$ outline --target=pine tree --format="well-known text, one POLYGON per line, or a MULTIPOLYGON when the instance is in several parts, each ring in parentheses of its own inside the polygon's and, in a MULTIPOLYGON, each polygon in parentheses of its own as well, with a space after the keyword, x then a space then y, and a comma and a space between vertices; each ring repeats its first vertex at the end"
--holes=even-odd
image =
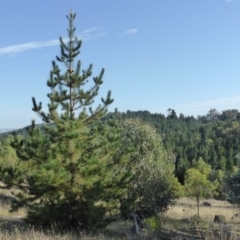
POLYGON ((50 73, 50 79, 46 82, 51 91, 47 96, 50 100, 47 113, 42 110, 42 103, 37 103, 36 99, 32 97, 33 105, 33 111, 37 113, 47 125, 43 131, 36 127, 34 121, 28 131, 28 137, 20 141, 16 139, 12 144, 21 160, 17 169, 11 168, 2 168, 2 179, 8 188, 13 186, 22 190, 17 196, 18 201, 13 203, 13 211, 24 205, 28 205, 28 212, 27 221, 33 224, 39 224, 43 226, 49 226, 53 224, 62 228, 82 228, 103 227, 108 221, 112 220, 111 215, 118 207, 118 200, 125 191, 127 185, 131 178, 130 167, 128 171, 117 172, 117 165, 123 167, 127 162, 126 153, 123 157, 119 151, 120 141, 120 129, 115 120, 109 120, 107 125, 99 120, 106 114, 107 108, 113 101, 110 90, 105 99, 101 98, 102 104, 93 109, 92 105, 102 83, 104 68, 98 76, 93 78, 93 84, 89 89, 85 85, 92 74, 92 65, 81 71, 81 64, 79 60, 75 66, 75 59, 80 54, 81 41, 75 35, 75 28, 73 24, 76 14, 71 12, 67 17, 69 22, 68 35, 68 42, 66 43, 60 38, 61 55, 56 59, 66 67, 66 71, 62 74, 56 62, 52 62, 53 67, 50 73))

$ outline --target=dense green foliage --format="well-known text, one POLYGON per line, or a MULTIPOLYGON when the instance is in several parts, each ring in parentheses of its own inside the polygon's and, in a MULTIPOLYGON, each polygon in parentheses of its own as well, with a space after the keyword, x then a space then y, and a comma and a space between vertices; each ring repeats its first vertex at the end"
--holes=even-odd
MULTIPOLYGON (((185 116, 181 113, 178 117, 174 110, 170 109, 168 116, 159 113, 151 113, 147 111, 129 111, 121 114, 122 120, 131 118, 136 119, 138 118, 143 121, 156 128, 157 132, 161 135, 163 144, 167 151, 172 152, 176 156, 175 167, 176 175, 182 184, 184 181, 184 176, 187 169, 191 167, 192 160, 202 158, 204 161, 212 166, 213 171, 221 170, 224 172, 230 172, 234 171, 234 166, 237 166, 240 161, 240 112, 237 110, 224 110, 221 114, 212 108, 206 115, 196 117, 190 116, 185 116)), ((18 133, 22 133, 20 129, 18 133)))
POLYGON ((228 201, 239 208, 240 206, 240 171, 239 171, 234 174, 230 176, 228 176, 225 182, 226 182, 226 186, 227 198, 228 201))
MULTIPOLYGON (((169 108, 169 113, 167 117, 162 114, 152 114, 147 111, 143 111, 133 112, 129 111, 120 114, 121 120, 130 119, 140 119, 144 122, 155 127, 156 131, 160 134, 162 140, 162 144, 168 153, 172 152, 175 157, 175 173, 182 184, 184 180, 187 170, 192 167, 194 160, 201 158, 213 168, 209 178, 213 181, 217 180, 220 183, 217 189, 218 195, 214 197, 222 200, 227 198, 226 187, 224 183, 225 176, 234 172, 239 167, 240 159, 240 148, 239 144, 240 134, 239 130, 240 122, 240 113, 236 110, 227 110, 220 113, 213 109, 208 112, 205 116, 199 116, 197 118, 181 115, 177 116, 175 111, 169 108)), ((110 113, 104 120, 109 119, 110 113)))
MULTIPOLYGON (((13 166, 17 164, 17 157, 15 149, 14 150, 11 146, 11 143, 13 139, 13 136, 11 135, 7 135, 7 136, 1 139, 0 140, 0 163, 1 167, 13 166)), ((20 139, 21 137, 19 134, 18 138, 20 139)))
POLYGON ((127 193, 121 198, 121 212, 136 212, 143 217, 150 217, 166 211, 174 202, 174 200, 180 196, 182 187, 178 181, 174 176, 174 156, 165 150, 162 144, 161 138, 154 128, 145 123, 145 124, 138 120, 129 119, 122 122, 122 149, 128 148, 128 146, 132 146, 135 151, 131 151, 128 167, 131 167, 134 178, 129 185, 127 193))
POLYGON ((131 118, 135 119, 138 118, 155 127, 157 131, 162 137, 163 144, 167 151, 172 151, 176 157, 175 166, 176 175, 182 184, 184 181, 184 176, 187 169, 191 167, 192 161, 201 158, 212 167, 213 171, 221 170, 225 172, 232 172, 237 164, 240 154, 240 112, 237 110, 228 110, 224 111, 220 114, 214 109, 210 110, 206 115, 195 118, 192 116, 185 116, 181 113, 178 117, 174 110, 170 109, 168 111, 168 116, 161 114, 152 114, 147 111, 137 111, 139 112, 128 111, 122 114, 123 119, 131 118))

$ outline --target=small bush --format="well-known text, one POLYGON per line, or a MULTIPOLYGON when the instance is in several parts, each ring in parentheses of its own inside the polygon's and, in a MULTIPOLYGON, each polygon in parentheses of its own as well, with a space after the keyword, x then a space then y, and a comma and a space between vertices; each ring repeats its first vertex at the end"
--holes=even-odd
POLYGON ((162 222, 160 218, 161 217, 155 216, 147 218, 144 221, 149 227, 152 232, 156 232, 162 229, 162 222))

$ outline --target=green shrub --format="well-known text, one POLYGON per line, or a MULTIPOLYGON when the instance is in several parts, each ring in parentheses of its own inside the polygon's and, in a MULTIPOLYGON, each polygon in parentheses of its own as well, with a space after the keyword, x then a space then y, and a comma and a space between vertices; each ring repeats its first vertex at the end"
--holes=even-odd
POLYGON ((146 218, 144 221, 148 226, 152 232, 156 232, 162 229, 162 222, 159 216, 151 216, 153 217, 146 218))

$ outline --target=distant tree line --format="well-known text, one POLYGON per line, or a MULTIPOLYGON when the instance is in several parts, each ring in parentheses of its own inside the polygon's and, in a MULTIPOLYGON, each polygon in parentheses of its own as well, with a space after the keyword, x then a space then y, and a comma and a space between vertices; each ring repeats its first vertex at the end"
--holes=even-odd
POLYGON ((186 170, 192 166, 192 161, 201 158, 207 163, 211 165, 213 170, 222 170, 228 172, 233 172, 235 166, 237 166, 240 159, 240 147, 239 143, 240 139, 240 112, 235 109, 222 111, 220 114, 216 109, 212 109, 205 115, 196 117, 190 116, 185 116, 181 113, 178 117, 174 109, 168 109, 168 115, 166 116, 160 113, 151 113, 148 111, 131 111, 129 110, 121 114, 121 119, 137 118, 153 126, 161 136, 164 145, 166 149, 175 155, 175 173, 181 183, 184 183, 184 177, 186 170))
MULTIPOLYGON (((160 113, 151 113, 148 111, 133 111, 127 110, 126 112, 118 113, 118 115, 122 121, 128 119, 139 119, 155 128, 157 132, 161 135, 162 141, 165 148, 168 152, 172 152, 175 156, 175 173, 177 177, 182 184, 184 183, 184 177, 186 170, 192 166, 192 161, 201 158, 208 164, 210 164, 213 170, 221 170, 225 172, 233 172, 235 166, 237 166, 240 160, 240 113, 237 109, 225 110, 220 113, 216 109, 212 109, 205 115, 196 117, 190 116, 184 116, 182 113, 178 116, 174 109, 168 109, 168 115, 166 116, 160 113)), ((19 134, 25 136, 27 135, 27 127, 15 131, 15 134, 19 134)), ((0 138, 3 138, 13 133, 12 132, 0 134, 0 138)), ((108 113, 103 119, 109 119, 114 113, 108 113)), ((37 126, 44 131, 44 124, 42 124, 37 126)))

